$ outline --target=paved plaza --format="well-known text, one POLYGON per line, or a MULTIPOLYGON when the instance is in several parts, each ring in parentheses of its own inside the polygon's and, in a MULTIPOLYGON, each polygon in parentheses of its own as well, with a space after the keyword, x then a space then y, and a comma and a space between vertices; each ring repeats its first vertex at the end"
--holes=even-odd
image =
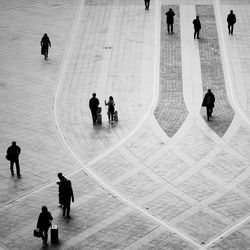
POLYGON ((0 34, 1 38, 0 55, 0 112, 1 116, 0 165, 0 250, 78 249, 91 250, 150 250, 250 250, 250 45, 250 2, 246 0, 150 0, 150 9, 146 12, 143 0, 0 0, 0 34), (42 240, 33 236, 39 214, 43 205, 47 206, 53 217, 53 224, 59 227, 59 243, 53 244, 43 247, 42 240), (76 201, 71 204, 71 219, 63 217, 62 208, 58 207, 58 194, 57 175, 60 171, 71 181, 76 201), (6 151, 14 140, 21 148, 20 162, 22 178, 10 175, 9 162, 5 159, 6 151), (102 110, 102 125, 93 126, 88 103, 94 91, 98 96, 102 110), (215 107, 211 120, 207 121, 205 108, 201 107, 202 99, 209 87, 215 95, 215 107), (113 95, 120 120, 112 124, 108 122, 104 101, 113 95), (41 55, 40 40, 45 32, 52 41, 48 61, 41 55), (174 34, 168 34, 165 14, 170 7, 175 11, 174 34), (233 36, 228 35, 226 17, 233 9, 237 19, 233 36), (202 27, 199 40, 193 40, 193 19, 199 14, 202 27))

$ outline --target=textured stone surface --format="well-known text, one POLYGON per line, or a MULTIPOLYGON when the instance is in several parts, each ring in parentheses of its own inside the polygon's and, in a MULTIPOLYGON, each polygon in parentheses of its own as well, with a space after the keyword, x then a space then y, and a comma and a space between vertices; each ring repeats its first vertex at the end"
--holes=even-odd
POLYGON ((187 112, 183 98, 182 91, 182 74, 180 42, 180 33, 179 10, 179 6, 168 6, 163 5, 161 8, 161 39, 160 62, 160 80, 159 99, 158 104, 154 112, 154 114, 160 125, 167 135, 171 137, 174 135, 183 123, 187 115, 187 112), (175 20, 173 30, 175 34, 168 34, 167 29, 165 12, 172 7, 175 13, 176 14, 174 18, 175 20))
MULTIPOLYGON (((211 121, 207 124, 220 136, 224 135, 226 131, 230 125, 234 116, 234 112, 227 98, 225 86, 225 82, 224 77, 220 52, 219 43, 214 12, 213 5, 196 5, 196 11, 197 15, 199 15, 201 23, 201 27, 199 44, 201 67, 203 89, 204 95, 210 87, 215 96, 215 106, 211 121)), ((205 108, 202 108, 202 115, 206 121, 206 112, 205 108)))

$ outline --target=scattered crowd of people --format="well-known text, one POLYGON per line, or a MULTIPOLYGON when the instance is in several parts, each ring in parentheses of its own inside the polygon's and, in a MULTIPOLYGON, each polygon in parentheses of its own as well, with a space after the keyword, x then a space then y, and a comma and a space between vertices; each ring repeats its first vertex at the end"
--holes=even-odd
MULTIPOLYGON (((59 205, 63 210, 63 217, 71 218, 70 211, 71 201, 74 202, 74 196, 71 181, 66 178, 62 173, 58 173, 58 189, 59 205)), ((47 245, 48 235, 48 231, 51 225, 53 218, 51 214, 46 206, 42 206, 40 215, 39 215, 37 223, 37 227, 40 231, 42 240, 44 245, 47 245)), ((11 146, 7 148, 7 153, 6 158, 10 163, 10 172, 13 177, 15 175, 14 170, 14 165, 15 163, 17 177, 21 179, 19 160, 19 156, 21 152, 21 148, 13 141, 11 146)), ((93 92, 92 97, 89 101, 89 107, 91 112, 93 124, 94 125, 98 122, 98 118, 101 122, 101 107, 99 107, 100 101, 93 92)), ((209 121, 212 115, 213 110, 215 101, 215 97, 210 88, 205 95, 202 103, 202 107, 206 107, 207 119, 209 121)), ((112 96, 110 96, 108 101, 105 100, 104 104, 109 107, 107 113, 109 122, 113 123, 115 119, 118 120, 117 115, 117 111, 115 111, 115 104, 114 100, 112 96)), ((49 38, 47 34, 45 33, 42 38, 40 43, 41 47, 41 54, 44 55, 44 59, 47 60, 48 56, 49 47, 51 47, 51 43, 49 38)), ((165 13, 166 17, 167 29, 169 34, 174 34, 173 27, 175 14, 172 8, 171 8, 165 13)), ((236 17, 232 9, 227 17, 228 29, 228 34, 233 36, 233 29, 236 22, 236 17)), ((194 29, 194 38, 200 39, 201 23, 198 14, 193 21, 194 29)), ((145 0, 145 10, 149 10, 150 0, 145 0)))

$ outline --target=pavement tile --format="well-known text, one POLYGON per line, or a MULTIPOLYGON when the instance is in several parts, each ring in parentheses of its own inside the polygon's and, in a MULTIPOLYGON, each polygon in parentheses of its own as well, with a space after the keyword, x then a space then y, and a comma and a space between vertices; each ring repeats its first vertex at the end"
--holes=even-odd
POLYGON ((94 169, 96 173, 100 176, 105 180, 110 182, 114 181, 121 176, 125 174, 130 172, 134 167, 132 162, 128 161, 122 154, 122 153, 117 150, 117 151, 110 153, 108 156, 96 163, 91 166, 91 169, 94 169))
POLYGON ((70 249, 122 249, 136 241, 153 230, 159 226, 149 221, 144 217, 137 213, 133 212, 114 222, 102 230, 99 231, 95 234, 89 237, 83 241, 79 243, 70 249))
POLYGON ((159 184, 154 181, 148 176, 141 171, 124 181, 116 185, 116 189, 120 192, 132 199, 137 201, 143 198, 148 195, 149 195, 156 190, 160 188, 160 184, 159 184))
POLYGON ((125 144, 129 151, 133 152, 134 155, 143 162, 151 155, 155 153, 160 149, 163 144, 163 143, 156 133, 154 132, 150 126, 144 126, 139 132, 129 140, 125 144))
POLYGON ((163 233, 153 239, 149 242, 145 244, 144 244, 137 250, 147 250, 151 249, 158 250, 192 250, 197 249, 197 248, 181 239, 176 234, 172 233, 163 233))
POLYGON ((163 194, 154 198, 154 199, 147 203, 145 205, 150 213, 155 216, 160 220, 169 221, 183 212, 190 208, 191 205, 186 202, 175 194, 168 192, 167 192, 163 194))
POLYGON ((187 219, 178 224, 178 227, 184 230, 187 234, 192 236, 194 238, 201 244, 202 242, 206 242, 209 238, 216 236, 221 230, 225 229, 226 225, 220 221, 219 221, 211 215, 205 212, 201 211, 197 212, 199 213, 194 214, 187 219))
POLYGON ((215 145, 215 143, 206 135, 196 126, 195 125, 190 128, 190 129, 184 136, 178 144, 177 144, 179 148, 195 161, 197 161, 204 157, 215 145))
MULTIPOLYGON (((199 45, 200 57, 201 71, 203 88, 204 96, 207 91, 210 87, 215 96, 215 106, 211 121, 206 123, 215 131, 220 137, 224 135, 231 123, 234 116, 234 112, 227 98, 223 71, 218 37, 215 18, 214 10, 212 5, 196 5, 196 13, 200 16, 201 26, 200 39, 198 43, 199 45)), ((202 107, 201 113, 205 121, 207 120, 206 113, 206 109, 202 107)))
POLYGON ((227 217, 228 217, 234 221, 236 221, 240 219, 249 214, 250 210, 250 201, 247 200, 240 196, 240 194, 233 192, 229 192, 214 202, 209 205, 209 207, 217 211, 227 217))
POLYGON ((233 179, 239 175, 245 170, 249 167, 245 164, 245 163, 238 159, 237 159, 229 154, 229 153, 221 151, 217 156, 216 154, 215 158, 205 167, 214 174, 225 180, 229 181, 233 179))
POLYGON ((149 164, 148 163, 148 168, 150 169, 159 176, 165 180, 169 182, 173 181, 174 179, 178 177, 186 171, 191 167, 187 164, 184 163, 182 159, 175 155, 173 151, 171 151, 160 155, 156 160, 149 164))
POLYGON ((187 179, 180 183, 177 187, 184 192, 190 196, 198 200, 199 201, 201 201, 208 198, 208 197, 212 195, 218 190, 218 186, 214 181, 210 179, 206 176, 201 173, 198 172, 191 176, 187 179))
POLYGON ((224 239, 223 239, 217 243, 213 246, 208 249, 219 250, 236 250, 234 249, 241 250, 249 250, 250 248, 250 239, 241 233, 236 231, 224 239))
POLYGON ((238 130, 234 137, 231 139, 230 144, 235 150, 239 152, 245 157, 248 159, 250 159, 249 157, 250 155, 250 128, 244 124, 242 124, 240 128, 238 130))
POLYGON ((237 187, 247 193, 250 194, 250 177, 247 177, 243 182, 239 183, 237 187))

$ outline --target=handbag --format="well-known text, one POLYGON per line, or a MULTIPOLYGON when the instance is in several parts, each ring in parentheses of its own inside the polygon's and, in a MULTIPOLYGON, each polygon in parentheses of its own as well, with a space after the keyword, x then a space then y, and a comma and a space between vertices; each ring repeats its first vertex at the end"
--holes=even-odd
POLYGON ((10 155, 8 154, 7 153, 6 158, 9 162, 11 159, 10 155))
POLYGON ((39 231, 41 230, 37 228, 33 230, 33 236, 36 237, 41 238, 42 236, 42 231, 39 231))

